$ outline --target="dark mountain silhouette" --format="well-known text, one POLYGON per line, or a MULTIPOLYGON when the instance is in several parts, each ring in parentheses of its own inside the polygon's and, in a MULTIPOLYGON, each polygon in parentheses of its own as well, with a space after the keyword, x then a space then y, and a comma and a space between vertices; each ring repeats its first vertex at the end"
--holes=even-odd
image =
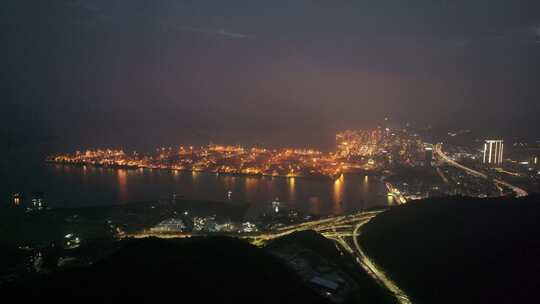
POLYGON ((325 299, 315 293, 289 268, 279 259, 244 241, 231 238, 216 237, 210 238, 176 239, 172 240, 156 239, 142 239, 130 240, 118 251, 107 258, 89 267, 67 270, 24 281, 5 289, 4 294, 20 294, 50 298, 70 296, 135 297, 139 300, 154 301, 164 299, 176 299, 180 301, 193 301, 203 303, 221 302, 226 303, 288 303, 292 302, 313 303, 327 303, 325 299))
POLYGON ((368 255, 374 259, 412 298, 415 303, 528 303, 537 302, 537 292, 540 288, 540 282, 537 277, 540 270, 540 197, 536 195, 518 199, 512 198, 481 199, 460 197, 453 197, 412 202, 392 209, 379 215, 364 227, 360 240, 368 255))

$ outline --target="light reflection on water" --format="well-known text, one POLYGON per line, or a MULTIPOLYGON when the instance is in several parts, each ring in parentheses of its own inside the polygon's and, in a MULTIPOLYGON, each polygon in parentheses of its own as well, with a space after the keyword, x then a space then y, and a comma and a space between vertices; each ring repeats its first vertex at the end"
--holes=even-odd
POLYGON ((333 193, 333 214, 339 214, 343 213, 343 203, 344 195, 345 179, 343 175, 342 174, 339 178, 334 181, 332 193, 333 193))
POLYGON ((125 202, 128 200, 129 196, 128 197, 127 179, 128 179, 126 170, 122 169, 118 169, 120 170, 117 170, 118 181, 119 199, 120 202, 125 202))
MULTIPOLYGON (((48 177, 39 181, 40 189, 52 206, 63 207, 71 207, 147 201, 170 197, 174 194, 190 199, 220 201, 226 201, 228 191, 232 191, 231 200, 237 202, 248 202, 251 206, 247 215, 254 216, 265 210, 275 198, 303 212, 319 215, 340 214, 377 206, 389 205, 384 185, 377 177, 358 175, 342 176, 335 181, 320 179, 298 178, 262 177, 218 174, 212 173, 140 169, 134 170, 87 167, 72 167, 60 165, 46 165, 41 175, 48 177)), ((33 191, 30 186, 26 189, 18 190, 18 192, 33 191)))
POLYGON ((292 204, 293 203, 296 201, 296 186, 295 188, 296 181, 295 177, 291 177, 287 179, 288 185, 288 194, 289 200, 292 204))
POLYGON ((245 200, 251 202, 256 200, 257 198, 259 188, 258 185, 259 180, 255 177, 248 176, 243 178, 245 185, 245 200))

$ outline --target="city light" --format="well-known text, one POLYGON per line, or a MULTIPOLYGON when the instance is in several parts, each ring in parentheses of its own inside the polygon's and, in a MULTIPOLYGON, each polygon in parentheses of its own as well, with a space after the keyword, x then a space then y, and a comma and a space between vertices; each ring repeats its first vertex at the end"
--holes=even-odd
MULTIPOLYGON (((162 147, 157 149, 153 153, 145 154, 135 152, 127 153, 120 149, 101 149, 81 151, 77 151, 73 154, 52 155, 46 159, 50 162, 71 165, 105 167, 132 169, 161 169, 178 171, 182 170, 196 172, 210 172, 218 174, 235 174, 264 176, 301 177, 322 177, 336 179, 344 173, 353 173, 359 171, 379 171, 394 163, 403 162, 423 162, 425 152, 422 141, 416 136, 405 132, 395 131, 391 133, 378 129, 372 130, 346 131, 336 135, 336 141, 337 151, 329 153, 324 153, 318 150, 310 148, 304 149, 293 148, 271 149, 259 147, 247 147, 227 145, 216 145, 212 144, 205 147, 190 146, 186 149, 183 145, 176 149, 162 147)), ((125 185, 125 173, 119 176, 125 185)))

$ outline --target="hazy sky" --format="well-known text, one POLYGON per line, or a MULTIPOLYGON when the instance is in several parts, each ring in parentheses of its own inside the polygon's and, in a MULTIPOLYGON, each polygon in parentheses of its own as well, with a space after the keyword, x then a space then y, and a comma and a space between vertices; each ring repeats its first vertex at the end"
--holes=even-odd
POLYGON ((3 136, 49 135, 76 147, 107 146, 151 146, 160 144, 221 142, 278 145, 331 145, 336 130, 374 126, 386 116, 412 124, 470 128, 487 133, 529 136, 540 130, 536 121, 540 114, 540 0, 455 0, 389 1, 382 0, 242 1, 227 0, 153 1, 148 0, 44 1, 8 0, 0 3, 1 93, 3 136))

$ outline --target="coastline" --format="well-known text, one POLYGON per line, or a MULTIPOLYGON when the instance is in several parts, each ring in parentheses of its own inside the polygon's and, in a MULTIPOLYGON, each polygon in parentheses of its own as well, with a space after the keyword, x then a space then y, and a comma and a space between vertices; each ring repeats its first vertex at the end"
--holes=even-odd
MULTIPOLYGON (((233 172, 217 171, 195 170, 183 168, 178 168, 163 166, 153 166, 155 167, 147 166, 130 165, 112 164, 100 164, 76 162, 57 161, 48 159, 46 159, 44 163, 51 164, 56 164, 74 167, 81 167, 90 166, 96 168, 121 169, 130 170, 137 170, 141 169, 145 170, 161 170, 175 172, 199 172, 212 174, 236 176, 251 177, 267 177, 290 178, 315 179, 326 180, 336 180, 345 174, 357 174, 355 173, 341 172, 338 174, 332 176, 324 175, 306 175, 298 174, 292 175, 276 174, 254 173, 233 172)), ((378 175, 377 173, 372 175, 378 175)))

